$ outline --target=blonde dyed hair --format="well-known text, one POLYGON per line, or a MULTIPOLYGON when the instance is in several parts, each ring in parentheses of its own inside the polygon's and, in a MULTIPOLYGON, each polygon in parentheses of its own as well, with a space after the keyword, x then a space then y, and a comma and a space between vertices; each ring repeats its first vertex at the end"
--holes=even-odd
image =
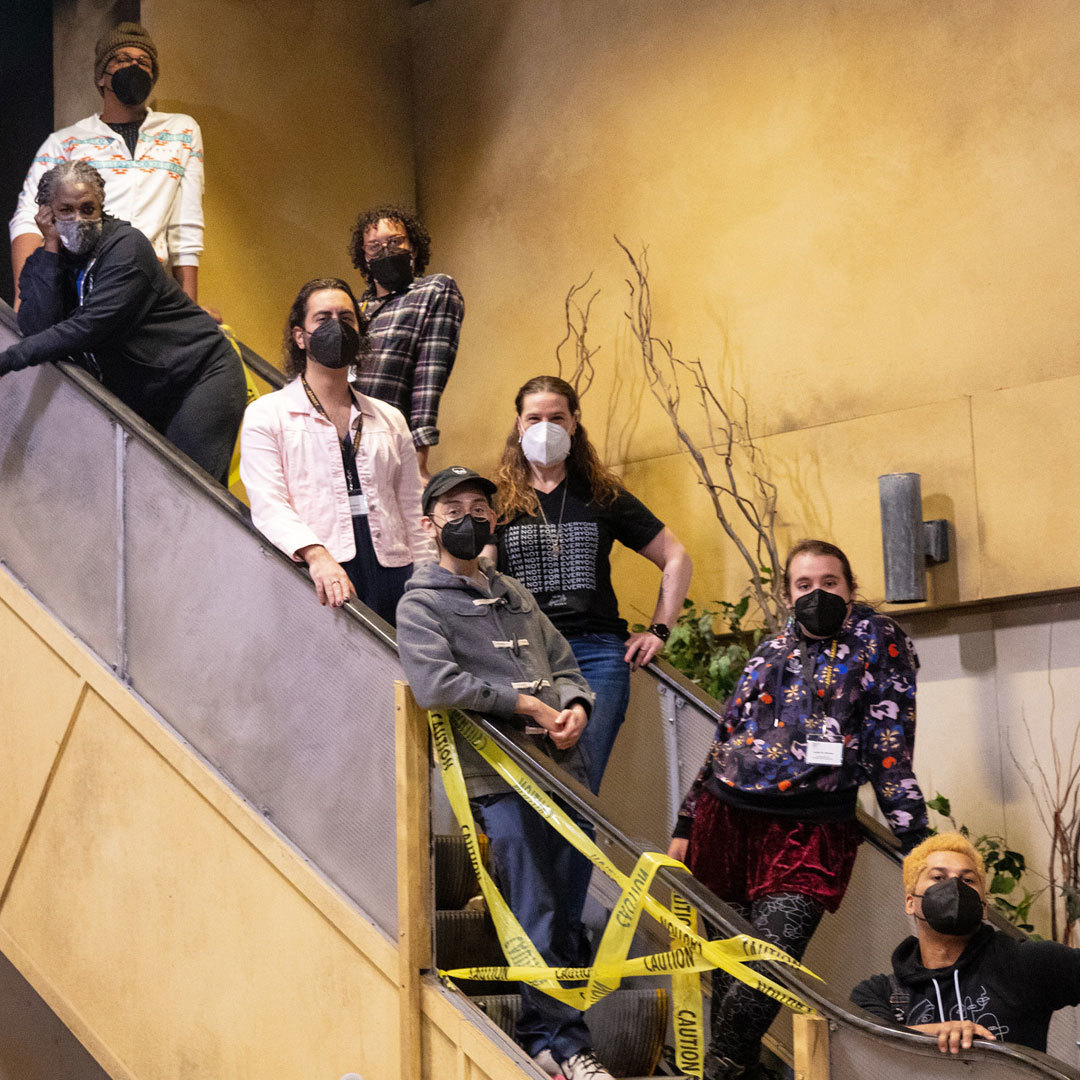
POLYGON ((946 851, 957 853, 969 858, 974 865, 978 875, 981 888, 985 893, 985 864, 982 856, 966 837, 954 831, 931 836, 916 846, 903 860, 903 880, 906 895, 913 895, 920 875, 927 866, 929 856, 937 852, 946 851))

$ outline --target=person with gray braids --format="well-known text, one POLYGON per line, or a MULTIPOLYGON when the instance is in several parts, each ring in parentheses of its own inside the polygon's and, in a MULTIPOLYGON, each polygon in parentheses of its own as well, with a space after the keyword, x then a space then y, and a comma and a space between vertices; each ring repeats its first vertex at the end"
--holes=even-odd
POLYGON ((22 300, 17 319, 25 338, 0 353, 0 376, 46 362, 67 359, 86 368, 112 392, 214 478, 224 482, 246 403, 245 381, 239 358, 212 318, 192 301, 161 265, 147 236, 128 223, 104 213, 105 184, 100 174, 84 161, 63 162, 43 174, 38 185, 36 222, 45 242, 27 258, 18 282, 22 300))

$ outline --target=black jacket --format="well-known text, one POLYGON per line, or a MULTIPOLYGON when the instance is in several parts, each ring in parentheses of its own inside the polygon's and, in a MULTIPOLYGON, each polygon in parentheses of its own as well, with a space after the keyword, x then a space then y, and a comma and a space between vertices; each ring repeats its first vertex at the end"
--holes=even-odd
POLYGON ((65 252, 51 253, 39 248, 27 259, 19 280, 21 303, 17 321, 26 337, 0 354, 0 374, 67 357, 91 370, 117 397, 153 423, 196 382, 205 368, 217 361, 231 363, 232 348, 211 318, 183 293, 176 281, 162 268, 148 239, 128 223, 106 216, 100 241, 91 254, 77 259, 65 252), (81 302, 78 293, 78 276, 84 271, 81 302))
POLYGON ((930 969, 923 967, 917 937, 907 937, 893 953, 893 971, 903 1000, 894 1004, 895 990, 888 975, 876 975, 860 983, 851 993, 852 1002, 879 1018, 912 1026, 967 1018, 989 1029, 998 1040, 1021 1044, 1045 1053, 1048 1026, 1054 1010, 1080 1003, 1080 951, 1054 942, 1021 942, 984 924, 971 938, 958 961, 948 968, 930 969))

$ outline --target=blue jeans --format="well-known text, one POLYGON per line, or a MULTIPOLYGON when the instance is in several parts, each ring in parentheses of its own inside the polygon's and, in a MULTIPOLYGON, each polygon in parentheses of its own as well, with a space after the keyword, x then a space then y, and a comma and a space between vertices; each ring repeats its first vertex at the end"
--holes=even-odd
POLYGON ((626 644, 615 633, 577 635, 567 639, 583 674, 596 698, 590 717, 580 741, 586 755, 589 785, 594 794, 598 793, 606 766, 628 706, 630 690, 630 668, 624 659, 626 644))
MULTIPOLYGON (((592 954, 581 920, 593 866, 515 793, 480 796, 471 802, 477 825, 488 837, 489 848, 500 890, 522 927, 545 961, 554 966, 575 967, 588 966, 592 954)), ((528 985, 521 984, 521 1014, 517 1024, 517 1041, 531 1057, 549 1048, 557 1062, 562 1062, 593 1043, 582 1013, 528 985)), ((591 837, 594 830, 570 813, 591 837)))

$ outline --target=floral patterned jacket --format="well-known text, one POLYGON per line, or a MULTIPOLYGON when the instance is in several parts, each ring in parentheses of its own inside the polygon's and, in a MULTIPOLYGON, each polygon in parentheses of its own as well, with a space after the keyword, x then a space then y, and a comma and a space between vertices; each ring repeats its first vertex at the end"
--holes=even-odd
POLYGON ((852 819, 859 785, 870 782, 892 830, 901 840, 921 838, 927 824, 925 801, 912 771, 916 716, 915 698, 918 661, 911 640, 894 621, 865 605, 855 604, 834 639, 802 640, 792 620, 780 634, 763 642, 748 662, 718 726, 717 737, 680 810, 676 835, 686 837, 703 787, 726 802, 763 812, 812 820, 852 819), (808 732, 811 740, 830 740, 843 746, 834 748, 839 765, 808 763, 808 732), (809 676, 803 676, 804 655, 809 676))

